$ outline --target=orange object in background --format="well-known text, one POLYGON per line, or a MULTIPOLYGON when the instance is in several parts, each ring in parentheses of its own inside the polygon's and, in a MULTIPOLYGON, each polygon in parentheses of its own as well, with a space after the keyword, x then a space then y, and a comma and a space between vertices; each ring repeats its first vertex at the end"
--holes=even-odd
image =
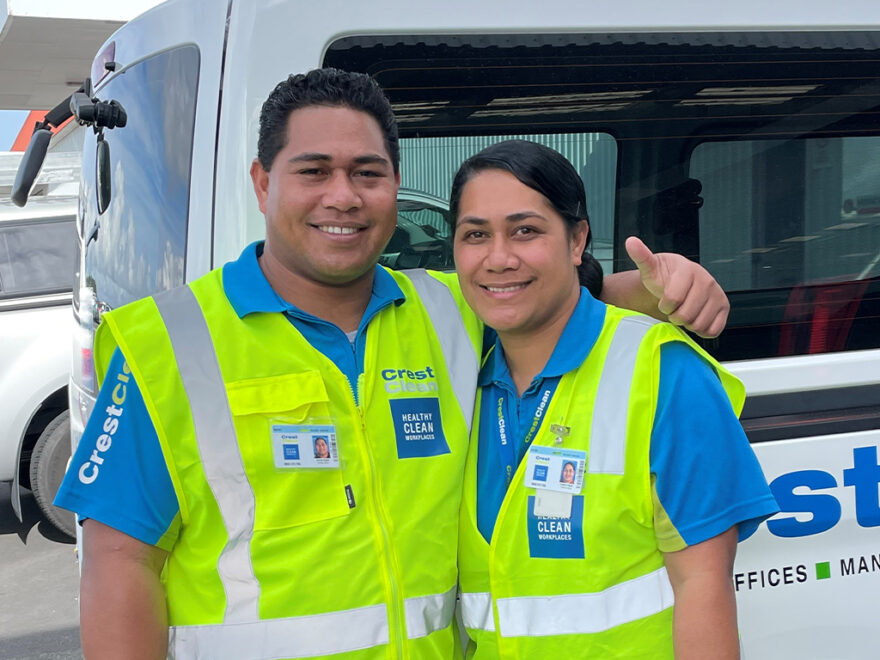
MULTIPOLYGON (((22 152, 26 150, 33 131, 34 124, 38 122, 42 122, 49 110, 32 110, 27 116, 10 150, 14 152, 22 152)), ((69 120, 69 119, 57 127, 50 127, 50 130, 56 134, 69 120)))

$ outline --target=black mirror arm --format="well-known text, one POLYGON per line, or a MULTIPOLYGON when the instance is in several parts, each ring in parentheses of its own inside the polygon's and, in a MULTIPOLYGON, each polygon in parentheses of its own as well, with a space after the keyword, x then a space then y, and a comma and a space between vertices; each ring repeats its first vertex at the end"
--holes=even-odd
MULTIPOLYGON (((20 207, 25 206, 34 183, 42 167, 51 137, 51 129, 58 127, 74 114, 70 108, 71 95, 48 112, 42 121, 36 123, 28 146, 19 166, 11 195, 12 202, 20 207)), ((81 93, 85 88, 85 84, 76 93, 81 93)))

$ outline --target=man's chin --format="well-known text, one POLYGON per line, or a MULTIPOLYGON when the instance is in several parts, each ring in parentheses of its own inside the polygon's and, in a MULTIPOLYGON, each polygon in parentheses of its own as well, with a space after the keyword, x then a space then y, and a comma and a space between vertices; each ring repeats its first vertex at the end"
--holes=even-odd
POLYGON ((371 278, 377 262, 364 266, 336 268, 330 267, 324 268, 317 274, 320 282, 326 285, 331 286, 345 287, 362 281, 367 278, 371 278))

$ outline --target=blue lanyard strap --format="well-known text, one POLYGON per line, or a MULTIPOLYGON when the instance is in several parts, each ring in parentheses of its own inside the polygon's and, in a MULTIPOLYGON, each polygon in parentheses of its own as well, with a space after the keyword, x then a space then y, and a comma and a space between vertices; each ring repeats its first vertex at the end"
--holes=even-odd
MULTIPOLYGON (((496 438, 499 445, 500 456, 505 469, 506 484, 510 484, 515 470, 519 463, 518 448, 512 441, 509 426, 505 418, 505 404, 509 395, 502 390, 497 400, 497 415, 496 438)), ((559 383, 559 378, 547 378, 544 383, 549 383, 544 388, 539 402, 525 436, 522 441, 521 445, 525 450, 531 443, 540 427, 542 419, 559 383)))

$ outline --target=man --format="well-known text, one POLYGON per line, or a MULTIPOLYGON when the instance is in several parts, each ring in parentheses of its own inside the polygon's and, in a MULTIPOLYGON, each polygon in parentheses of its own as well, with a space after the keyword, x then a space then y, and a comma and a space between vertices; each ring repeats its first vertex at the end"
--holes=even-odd
MULTIPOLYGON (((250 172, 266 225, 266 242, 250 245, 238 259, 188 285, 107 313, 96 337, 96 372, 106 374, 94 411, 55 502, 78 512, 84 521, 81 621, 84 654, 89 658, 223 657, 450 658, 458 653, 452 622, 456 583, 457 512, 483 331, 450 278, 418 272, 409 277, 377 267, 377 260, 395 228, 399 176, 397 130, 390 105, 370 77, 320 69, 279 83, 262 108, 257 158, 250 172), (316 433, 330 440, 330 459, 314 460, 309 450, 316 433)), ((639 243, 632 252, 644 269, 646 286, 671 307, 707 333, 718 333, 726 315, 726 300, 704 272, 672 256, 652 255, 639 243)), ((608 277, 608 293, 644 292, 637 274, 608 277)), ((635 293, 643 307, 658 303, 649 293, 635 293)))

